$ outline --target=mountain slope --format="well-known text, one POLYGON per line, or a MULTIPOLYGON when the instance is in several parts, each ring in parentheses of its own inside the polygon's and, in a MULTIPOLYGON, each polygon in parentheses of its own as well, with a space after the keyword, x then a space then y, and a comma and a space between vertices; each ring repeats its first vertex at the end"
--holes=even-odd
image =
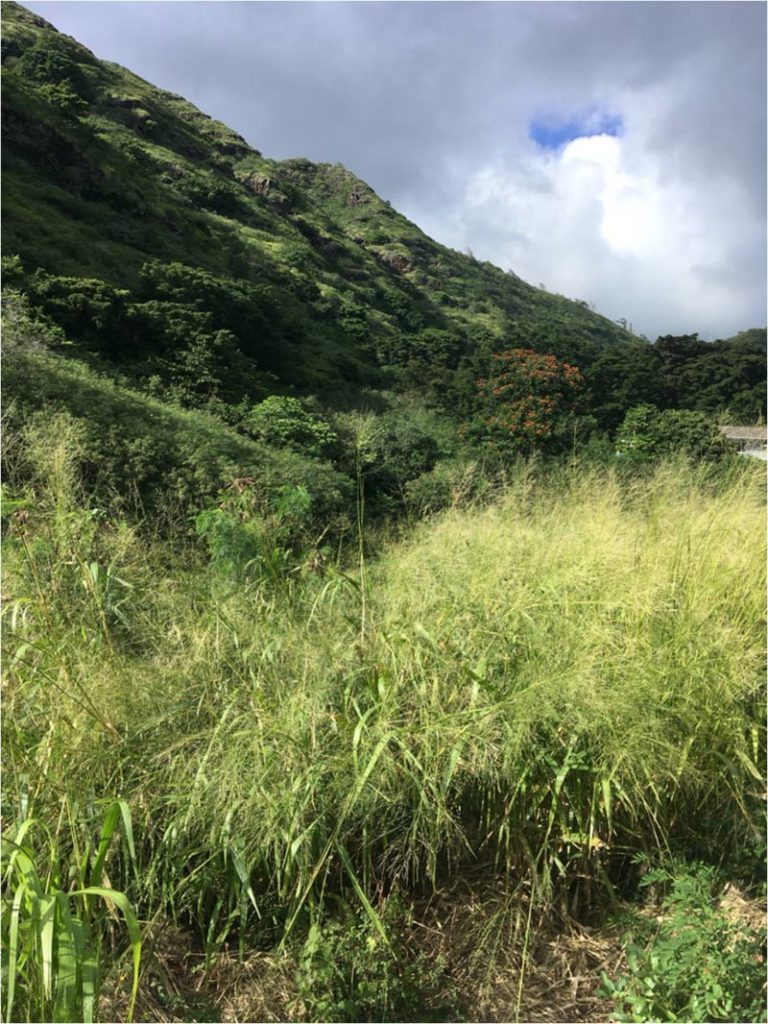
POLYGON ((179 355, 179 340, 158 324, 168 310, 154 308, 154 338, 139 312, 121 313, 121 306, 179 303, 209 314, 204 333, 227 330, 253 373, 273 373, 279 385, 320 392, 437 378, 441 384, 504 338, 588 363, 602 346, 630 341, 631 335, 582 305, 531 287, 513 275, 443 247, 427 237, 345 168, 299 160, 271 161, 247 145, 242 138, 175 95, 156 88, 119 66, 98 61, 87 49, 15 3, 3 7, 4 118, 4 252, 22 258, 14 280, 80 344, 112 362, 143 364, 134 375, 170 376, 157 356, 162 348, 179 355), (101 281, 99 318, 120 319, 121 344, 96 339, 87 324, 63 313, 51 294, 79 292, 82 309, 96 301, 81 279, 101 281), (30 286, 30 273, 40 268, 48 275, 80 278, 57 289, 41 276, 30 286), (151 261, 201 269, 193 281, 181 271, 170 275, 151 261))
POLYGON ((263 482, 267 505, 280 489, 275 480, 307 490, 319 529, 326 527, 321 508, 350 517, 345 497, 361 468, 360 411, 376 414, 375 440, 365 440, 368 507, 402 511, 407 485, 426 474, 420 506, 433 508, 452 494, 449 479, 429 477, 437 462, 463 453, 470 460, 489 454, 471 431, 481 412, 477 382, 493 374, 494 354, 529 347, 579 367, 584 383, 576 412, 561 416, 545 450, 556 453, 596 441, 597 450, 612 451, 608 439, 632 407, 644 402, 751 420, 764 414, 764 330, 709 346, 691 337, 661 339, 653 346, 578 302, 531 287, 515 275, 435 243, 342 165, 315 164, 306 159, 270 160, 179 96, 159 89, 119 66, 100 61, 84 47, 16 3, 3 4, 3 268, 5 335, 4 399, 10 425, 21 434, 34 419, 66 412, 86 439, 80 464, 87 480, 101 482, 100 500, 137 491, 144 508, 157 507, 169 496, 200 507, 238 474, 263 482), (203 438, 204 459, 198 461, 186 435, 203 438), (315 445, 317 431, 335 442, 315 445))

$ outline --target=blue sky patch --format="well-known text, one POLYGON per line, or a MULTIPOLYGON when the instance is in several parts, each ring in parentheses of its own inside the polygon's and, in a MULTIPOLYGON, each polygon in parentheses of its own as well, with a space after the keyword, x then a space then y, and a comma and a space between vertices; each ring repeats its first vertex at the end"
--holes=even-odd
POLYGON ((623 121, 620 115, 593 112, 582 116, 565 119, 554 117, 545 117, 532 121, 529 127, 529 137, 543 149, 556 150, 562 147, 572 140, 580 137, 604 134, 614 136, 621 135, 623 128, 623 121))

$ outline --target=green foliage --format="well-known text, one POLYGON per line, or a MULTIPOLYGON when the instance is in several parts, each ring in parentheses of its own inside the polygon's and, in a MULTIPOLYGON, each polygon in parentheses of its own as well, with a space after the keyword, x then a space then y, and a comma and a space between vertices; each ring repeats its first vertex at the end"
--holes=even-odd
MULTIPOLYGON (((81 62, 87 51, 65 36, 46 34, 39 37, 34 46, 29 47, 20 58, 16 70, 29 79, 43 87, 56 86, 66 86, 74 96, 82 96, 87 99, 89 91, 86 78, 81 67, 81 62)), ((49 91, 48 98, 53 95, 49 91)))
POLYGON ((387 495, 398 494, 407 483, 433 468, 438 458, 439 451, 437 439, 421 424, 396 413, 391 413, 379 417, 368 447, 365 469, 366 486, 376 493, 387 495))
MULTIPOLYGON (((732 338, 706 343, 695 335, 661 337, 651 346, 636 350, 627 363, 628 375, 623 385, 620 380, 602 381, 603 391, 616 391, 624 400, 625 409, 631 404, 649 403, 662 408, 676 408, 725 415, 733 422, 751 424, 765 417, 766 333, 764 328, 745 331, 732 338)), ((607 401, 611 401, 610 394, 606 394, 607 401)))
POLYGON ((198 534, 206 540, 211 561, 215 569, 223 575, 237 579, 241 579, 258 558, 261 545, 261 537, 257 527, 253 524, 244 524, 231 514, 219 508, 203 510, 195 518, 195 528, 198 534))
POLYGON ((492 478, 484 473, 478 463, 457 461, 451 462, 440 462, 430 471, 407 482, 404 487, 405 501, 409 515, 419 518, 425 518, 451 507, 469 506, 492 490, 492 478))
POLYGON ((441 511, 451 506, 454 491, 455 477, 451 467, 441 465, 429 472, 423 474, 407 482, 404 489, 406 502, 409 512, 419 518, 423 518, 441 511))
POLYGON ((648 403, 662 408, 667 404, 664 374, 658 352, 654 346, 638 340, 632 340, 620 346, 606 346, 598 353, 585 373, 587 386, 590 394, 589 405, 601 428, 609 431, 613 435, 629 409, 637 405, 648 403))
POLYGON ((237 339, 228 330, 220 330, 210 334, 192 334, 184 348, 171 360, 160 364, 157 369, 166 369, 170 382, 167 392, 168 397, 175 399, 187 407, 216 409, 215 401, 231 406, 260 392, 263 380, 256 370, 253 362, 244 357, 238 346, 237 339))
POLYGON ((402 903, 397 897, 391 897, 375 911, 375 924, 364 910, 343 905, 341 915, 313 923, 301 951, 296 979, 299 996, 311 1021, 422 1021, 444 1018, 436 1015, 447 1001, 454 1006, 458 994, 443 975, 445 965, 440 960, 431 962, 425 952, 413 947, 415 937, 408 934, 411 923, 402 903))
MULTIPOLYGON (((715 479, 687 465, 628 475, 512 462, 510 452, 598 449, 639 400, 685 408, 758 410, 759 337, 648 345, 582 306, 431 241, 343 167, 271 160, 182 100, 95 58, 11 2, 4 6, 4 195, 6 272, 4 545, 9 706, 2 722, 11 780, 37 778, 36 815, 55 839, 59 866, 30 849, 45 899, 56 894, 56 929, 100 903, 67 875, 75 842, 60 831, 61 795, 86 807, 118 789, 129 798, 143 840, 135 851, 114 849, 109 877, 145 911, 195 923, 208 965, 230 940, 245 950, 294 939, 314 920, 297 981, 311 1013, 381 1017, 430 1012, 431 969, 404 928, 386 919, 384 892, 450 882, 466 863, 495 865, 509 904, 523 891, 530 906, 583 908, 621 882, 631 851, 670 846, 742 865, 760 841, 755 795, 762 707, 762 516, 753 487, 759 468, 736 464, 715 479), (398 511, 420 517, 445 512, 397 545, 366 566, 365 516, 398 511), (479 441, 498 444, 507 485, 488 503, 488 476, 460 460, 456 423, 473 418, 479 441), (581 421, 572 422, 577 364, 583 376, 581 421), (524 356, 491 360, 506 338, 514 338, 524 356), (354 555, 344 539, 358 523, 354 555)), ((698 422, 677 419, 664 428, 704 455, 698 422)))
POLYGON ((648 873, 642 883, 647 886, 664 883, 669 891, 662 901, 657 925, 638 917, 636 936, 626 949, 628 972, 614 979, 603 976, 602 994, 614 1000, 616 1020, 624 1022, 664 1021, 758 1022, 765 1021, 765 944, 762 936, 742 921, 732 919, 715 901, 723 885, 714 869, 701 864, 676 864, 671 870, 659 869, 648 873))
POLYGON ((264 510, 263 498, 251 481, 237 480, 220 498, 219 506, 201 511, 194 519, 196 532, 206 540, 213 569, 225 579, 237 581, 260 581, 274 584, 285 582, 288 574, 295 564, 291 549, 306 537, 311 523, 312 499, 305 486, 284 485, 277 490, 271 512, 264 510))
POLYGON ((630 465, 641 465, 679 454, 695 460, 711 461, 726 458, 732 453, 732 448, 709 416, 703 413, 685 410, 659 410, 649 404, 636 407, 628 412, 616 436, 616 453, 630 465))
MULTIPOLYGON (((43 824, 28 816, 11 827, 1 838, 4 867, 2 904, 3 976, 6 1020, 46 1020, 89 1023, 96 1019, 105 937, 111 923, 109 915, 117 909, 123 917, 132 950, 132 981, 128 1020, 132 1020, 138 989, 142 939, 135 911, 125 894, 113 888, 104 877, 104 864, 113 838, 122 822, 125 842, 135 864, 135 854, 130 810, 123 800, 112 803, 105 812, 97 845, 88 839, 82 847, 72 823, 74 846, 68 862, 62 858, 62 851, 43 824), (43 855, 38 857, 32 845, 34 831, 43 832, 43 855)), ((72 807, 66 804, 72 822, 72 807)))
POLYGON ((268 445, 280 448, 286 447, 312 458, 328 458, 339 452, 339 439, 332 427, 323 417, 307 410, 302 402, 295 398, 273 395, 264 400, 249 412, 243 423, 243 428, 254 438, 268 445))
POLYGON ((49 320, 53 321, 68 338, 77 340, 93 349, 102 349, 118 358, 125 357, 135 345, 135 337, 128 324, 128 290, 115 288, 100 278, 66 277, 52 276, 38 270, 26 282, 29 298, 49 320))
MULTIPOLYGON (((119 386, 77 363, 46 354, 21 350, 4 365, 4 390, 9 432, 20 431, 36 416, 46 419, 63 410, 76 422, 81 439, 77 463, 87 485, 103 504, 133 505, 135 511, 156 511, 171 500, 181 513, 202 508, 235 478, 248 477, 258 481, 258 489, 267 510, 274 508, 284 486, 305 487, 312 500, 312 513, 318 530, 336 525, 351 504, 352 482, 331 467, 287 450, 265 448, 204 413, 183 411, 119 386)), ((35 472, 22 452, 11 470, 20 488, 35 472)))
POLYGON ((64 331, 54 326, 41 315, 38 310, 33 309, 27 295, 7 286, 2 292, 2 324, 4 360, 10 360, 18 350, 27 351, 43 351, 61 346, 64 341, 64 331))

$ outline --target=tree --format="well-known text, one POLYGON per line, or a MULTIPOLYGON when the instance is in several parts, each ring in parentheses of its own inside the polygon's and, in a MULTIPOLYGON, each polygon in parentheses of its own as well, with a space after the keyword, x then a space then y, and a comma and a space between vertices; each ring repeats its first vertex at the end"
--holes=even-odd
POLYGON ((550 355, 523 348, 516 348, 492 355, 493 365, 489 376, 480 378, 475 382, 479 413, 475 421, 465 430, 465 434, 505 454, 528 454, 554 441, 577 400, 583 383, 582 375, 579 369, 550 355))
POLYGON ((243 425, 246 431, 254 438, 272 447, 291 449, 313 458, 330 458, 338 452, 338 435, 323 417, 307 411, 300 400, 292 397, 272 395, 265 399, 249 413, 243 425))
POLYGON ((629 411, 617 433, 616 440, 616 452, 631 464, 649 463, 667 456, 684 455, 692 459, 715 460, 728 456, 733 450, 710 416, 700 412, 687 410, 660 410, 648 404, 635 407, 629 411))

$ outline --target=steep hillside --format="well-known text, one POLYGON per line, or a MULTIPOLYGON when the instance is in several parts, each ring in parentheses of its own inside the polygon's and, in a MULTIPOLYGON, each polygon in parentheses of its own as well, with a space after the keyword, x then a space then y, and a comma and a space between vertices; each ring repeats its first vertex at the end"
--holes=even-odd
POLYGON ((270 160, 181 97, 156 88, 125 69, 105 62, 15 2, 3 6, 3 265, 5 349, 4 398, 9 427, 21 437, 30 421, 64 412, 80 424, 84 477, 101 486, 101 498, 136 491, 146 509, 168 499, 203 503, 238 473, 264 482, 282 479, 309 494, 319 529, 326 527, 320 509, 341 508, 356 476, 365 471, 369 504, 402 511, 410 483, 413 508, 432 507, 449 499, 451 482, 429 476, 440 462, 564 452, 591 444, 593 452, 612 453, 608 439, 632 407, 644 402, 750 421, 764 414, 764 330, 709 346, 692 336, 647 343, 586 306, 532 287, 513 274, 437 244, 341 165, 315 164, 306 159, 270 160), (551 360, 529 379, 515 410, 518 446, 492 405, 500 354, 535 349, 551 360), (557 366, 580 380, 578 398, 559 405, 541 391, 541 378, 557 366), (189 447, 188 436, 206 438, 202 462, 189 447), (357 414, 376 415, 373 427, 357 414))
POLYGON ((155 375, 168 384, 196 334, 199 349, 210 349, 218 331, 219 362, 243 357, 239 375, 251 376, 235 398, 256 397, 281 385, 319 393, 438 380, 442 391, 458 369, 471 367, 504 338, 589 364, 600 347, 630 341, 627 332, 579 303, 532 288, 514 275, 441 246, 421 232, 345 168, 302 160, 270 161, 225 126, 209 118, 179 96, 158 89, 119 66, 98 61, 88 50, 17 4, 3 6, 3 94, 4 253, 19 255, 21 264, 5 283, 20 285, 85 351, 132 369, 137 381, 155 375))

